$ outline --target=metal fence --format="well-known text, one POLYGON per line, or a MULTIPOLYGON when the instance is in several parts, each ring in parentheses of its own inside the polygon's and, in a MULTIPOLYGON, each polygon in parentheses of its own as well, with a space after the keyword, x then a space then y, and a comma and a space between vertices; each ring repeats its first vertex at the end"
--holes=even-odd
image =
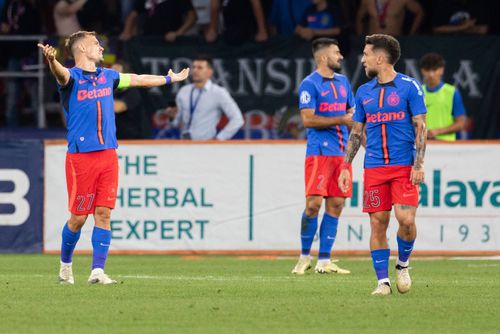
MULTIPOLYGON (((0 71, 0 77, 9 78, 37 78, 37 93, 38 97, 37 116, 37 128, 46 128, 46 121, 44 97, 44 71, 45 67, 43 61, 43 54, 40 48, 38 49, 37 64, 31 65, 23 66, 22 71, 0 71)), ((0 42, 12 42, 33 41, 43 43, 48 37, 44 35, 12 35, 8 36, 0 36, 0 42)))

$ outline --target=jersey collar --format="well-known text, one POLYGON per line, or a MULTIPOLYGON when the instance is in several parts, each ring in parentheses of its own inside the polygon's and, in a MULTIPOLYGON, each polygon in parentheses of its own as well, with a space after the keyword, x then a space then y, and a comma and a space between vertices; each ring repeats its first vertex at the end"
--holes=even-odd
POLYGON ((320 74, 316 71, 315 70, 316 75, 320 77, 321 79, 321 83, 323 83, 333 81, 340 81, 339 77, 338 77, 337 73, 334 73, 334 74, 333 78, 327 78, 320 75, 322 74, 320 74))
POLYGON ((378 83, 377 78, 374 78, 373 81, 373 85, 372 89, 374 89, 384 87, 393 87, 397 88, 396 81, 397 80, 399 79, 400 75, 398 72, 397 74, 393 80, 389 82, 383 83, 378 83))

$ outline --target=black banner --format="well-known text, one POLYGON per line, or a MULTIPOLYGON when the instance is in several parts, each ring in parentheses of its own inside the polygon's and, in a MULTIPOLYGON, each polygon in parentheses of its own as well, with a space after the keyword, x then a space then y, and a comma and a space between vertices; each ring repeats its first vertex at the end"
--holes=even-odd
MULTIPOLYGON (((211 55, 214 59, 214 81, 228 89, 244 113, 246 121, 245 127, 237 136, 241 138, 303 138, 304 134, 302 130, 297 108, 297 90, 302 79, 315 69, 309 43, 295 39, 274 39, 262 44, 251 43, 235 47, 221 43, 210 45, 187 39, 175 44, 167 44, 161 39, 141 38, 130 41, 127 45, 127 54, 135 72, 140 73, 165 74, 171 68, 176 71, 191 64, 191 60, 198 54, 211 55)), ((401 38, 402 56, 395 69, 421 81, 418 65, 419 58, 427 52, 438 52, 444 55, 446 62, 445 81, 456 85, 462 94, 471 123, 470 133, 472 138, 493 138, 498 136, 496 120, 496 98, 500 95, 498 90, 500 67, 500 36, 478 37, 439 37, 417 36, 401 38)), ((360 38, 343 40, 340 46, 345 58, 342 73, 348 76, 354 89, 368 80, 360 63, 364 40, 360 38)), ((169 101, 173 101, 180 84, 167 88, 149 90, 145 95, 148 109, 155 110, 163 109, 169 101)))

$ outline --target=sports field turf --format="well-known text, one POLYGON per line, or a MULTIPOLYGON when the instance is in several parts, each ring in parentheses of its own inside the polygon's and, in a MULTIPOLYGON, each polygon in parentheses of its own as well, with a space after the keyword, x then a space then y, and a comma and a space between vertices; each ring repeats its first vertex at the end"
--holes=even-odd
MULTIPOLYGON (((76 282, 74 286, 57 285, 58 257, 43 255, 0 255, 0 333, 265 333, 500 333, 500 261, 452 260, 413 260, 411 273, 414 282, 411 293, 402 296, 396 292, 386 297, 371 297, 369 294, 376 284, 371 263, 368 259, 342 258, 341 265, 352 270, 352 275, 320 275, 312 273, 296 278, 289 273, 296 259, 241 259, 237 257, 203 257, 188 260, 178 256, 110 256, 106 271, 120 283, 114 286, 88 286, 86 282, 89 272, 90 256, 75 256, 73 268, 76 282)), ((391 259, 391 278, 394 278, 393 262, 391 259)))

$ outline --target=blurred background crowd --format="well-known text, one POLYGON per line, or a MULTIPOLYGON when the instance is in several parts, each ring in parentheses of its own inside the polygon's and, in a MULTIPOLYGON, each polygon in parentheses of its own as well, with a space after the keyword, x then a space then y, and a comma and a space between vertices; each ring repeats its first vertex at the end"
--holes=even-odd
MULTIPOLYGON (((261 45, 271 53, 277 44, 272 41, 289 39, 300 45, 320 36, 334 37, 340 40, 342 52, 348 55, 355 44, 350 42, 371 33, 386 33, 403 38, 414 35, 432 38, 446 36, 479 36, 483 37, 500 35, 500 21, 498 17, 500 2, 489 0, 0 0, 1 17, 0 56, 0 71, 7 73, 17 73, 38 68, 36 41, 13 41, 2 37, 10 36, 37 35, 47 36, 45 42, 59 46, 61 60, 68 66, 73 65, 64 49, 64 38, 79 30, 97 31, 106 50, 105 65, 120 64, 119 70, 136 72, 140 70, 130 65, 127 44, 138 39, 147 40, 151 38, 167 47, 178 45, 208 46, 216 44, 225 55, 247 44, 261 45)), ((36 128, 36 110, 38 105, 35 79, 17 79, 5 74, 0 81, 0 129, 36 128)), ((125 133, 118 133, 121 138, 150 138, 162 131, 162 119, 173 121, 176 117, 176 107, 174 93, 167 91, 171 95, 163 99, 163 105, 146 110, 147 131, 134 132, 132 123, 130 131, 125 128, 135 119, 123 120, 125 133)), ((61 115, 55 82, 48 77, 46 81, 44 106, 47 111, 47 128, 64 128, 64 119, 61 115)), ((140 96, 135 92, 132 104, 140 106, 140 96)), ((180 136, 174 131, 163 138, 180 136)), ((185 56, 193 60, 198 55, 190 54, 185 56)), ((216 59, 219 53, 209 55, 216 59)), ((295 139, 299 136, 287 134, 295 139)))

